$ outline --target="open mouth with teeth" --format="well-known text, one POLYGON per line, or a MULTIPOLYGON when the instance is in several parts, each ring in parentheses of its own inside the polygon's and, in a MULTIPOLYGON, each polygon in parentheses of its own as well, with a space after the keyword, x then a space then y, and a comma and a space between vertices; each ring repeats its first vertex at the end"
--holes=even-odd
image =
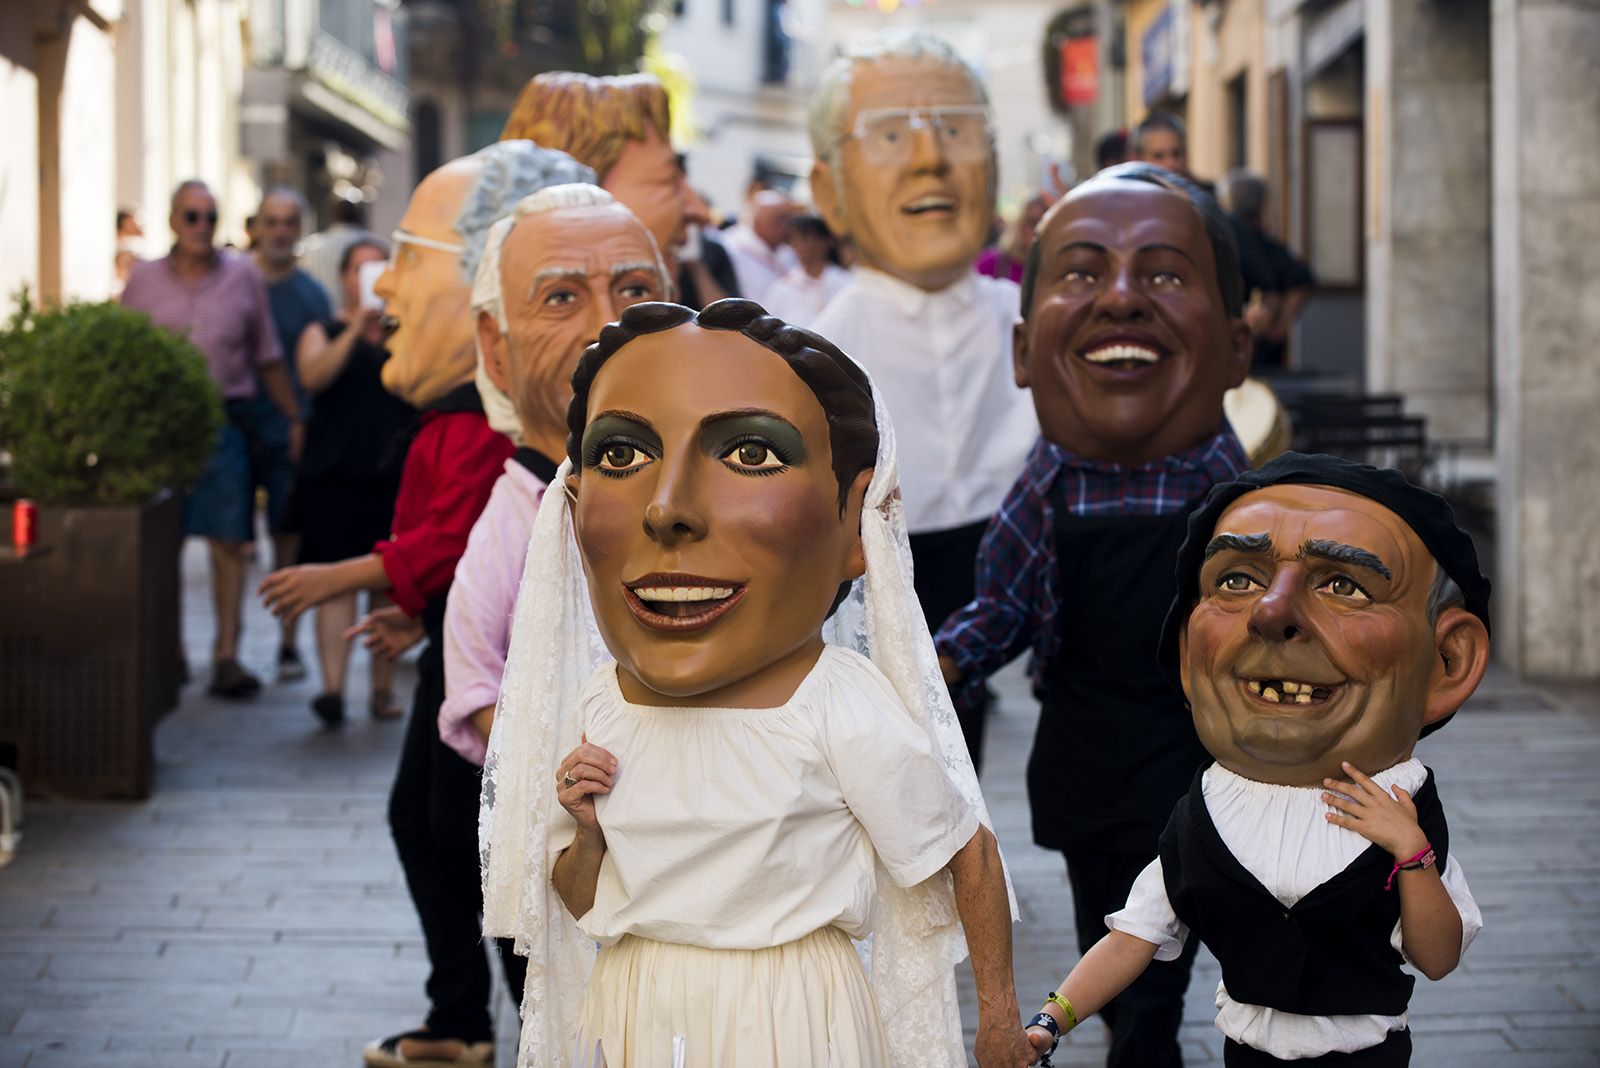
POLYGON ((903 205, 901 209, 902 213, 915 217, 935 215, 945 216, 954 215, 957 206, 954 198, 940 195, 926 195, 915 199, 903 205))
POLYGON ((693 630, 711 624, 731 610, 743 597, 747 589, 744 584, 684 576, 658 576, 652 575, 624 586, 625 599, 636 618, 652 629, 675 631, 693 630))
POLYGON ((1163 352, 1147 345, 1125 342, 1116 342, 1081 351, 1079 355, 1085 360, 1098 366, 1120 371, 1138 370, 1158 363, 1166 356, 1163 352))
POLYGON ((1276 704, 1321 705, 1331 700, 1342 688, 1342 684, 1319 684, 1297 680, 1276 678, 1272 679, 1245 679, 1245 688, 1255 697, 1266 702, 1276 704))

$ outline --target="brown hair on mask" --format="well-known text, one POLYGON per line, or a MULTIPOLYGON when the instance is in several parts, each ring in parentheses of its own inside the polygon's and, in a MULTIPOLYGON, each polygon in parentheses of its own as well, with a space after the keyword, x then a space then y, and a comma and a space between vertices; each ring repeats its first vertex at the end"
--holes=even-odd
POLYGON ((561 150, 594 170, 602 184, 629 142, 645 140, 650 129, 667 141, 670 133, 670 103, 665 88, 653 74, 601 77, 573 72, 556 71, 537 75, 522 88, 499 140, 528 139, 545 148, 561 150))

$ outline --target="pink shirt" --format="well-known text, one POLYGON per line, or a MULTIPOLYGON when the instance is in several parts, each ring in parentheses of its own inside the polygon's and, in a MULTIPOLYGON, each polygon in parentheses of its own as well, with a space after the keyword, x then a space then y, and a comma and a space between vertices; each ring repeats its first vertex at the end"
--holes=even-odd
POLYGON ((470 721, 474 712, 497 701, 506 662, 512 619, 532 528, 546 484, 515 459, 508 459, 487 503, 469 535, 465 550, 456 566, 444 623, 444 658, 446 694, 438 715, 440 738, 464 758, 480 766, 486 758, 486 741, 470 721))
POLYGON ((227 249, 217 249, 212 268, 191 286, 178 276, 172 255, 134 264, 119 301, 123 306, 147 313, 154 324, 184 336, 205 354, 211 378, 226 400, 254 398, 257 390, 256 368, 282 360, 264 281, 249 257, 227 249))

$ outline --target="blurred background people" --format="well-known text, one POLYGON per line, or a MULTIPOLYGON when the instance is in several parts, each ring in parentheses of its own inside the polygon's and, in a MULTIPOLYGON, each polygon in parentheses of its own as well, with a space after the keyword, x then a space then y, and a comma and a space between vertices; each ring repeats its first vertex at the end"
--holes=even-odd
POLYGON ((1274 299, 1266 302, 1257 312, 1252 328, 1255 336, 1252 367, 1255 372, 1286 369, 1288 336, 1311 294, 1314 278, 1308 265, 1265 230, 1263 221, 1269 193, 1268 184, 1262 176, 1243 168, 1228 171, 1217 187, 1218 200, 1233 218, 1237 229, 1246 239, 1241 244, 1242 255, 1246 249, 1261 262, 1258 271, 1270 272, 1274 299))
POLYGON ((172 195, 169 221, 176 239, 168 256, 134 265, 121 298, 122 305, 148 313, 154 323, 187 337, 205 354, 210 374, 225 403, 227 419, 216 449, 184 503, 184 532, 208 540, 216 624, 210 693, 233 699, 251 696, 260 689, 260 679, 240 665, 238 655, 244 575, 244 546, 255 537, 251 452, 264 448, 282 426, 289 457, 297 455, 304 428, 271 316, 264 280, 248 257, 215 247, 218 203, 206 183, 192 178, 179 184, 172 195), (271 398, 271 413, 253 403, 260 392, 271 398))
MULTIPOLYGON (((265 193, 250 226, 252 256, 267 286, 269 305, 289 380, 303 421, 310 417, 310 404, 297 372, 295 354, 302 331, 311 323, 327 319, 333 313, 328 294, 317 280, 298 266, 297 257, 307 205, 299 192, 286 186, 276 186, 265 193)), ((296 563, 297 538, 288 521, 287 508, 293 484, 295 466, 288 449, 288 425, 260 392, 251 403, 263 432, 251 454, 252 482, 266 492, 268 529, 272 544, 274 570, 296 563)), ((307 674, 297 646, 298 619, 283 619, 277 661, 278 681, 297 681, 307 674)))
POLYGON ((1117 128, 1102 134, 1095 142, 1095 154, 1097 170, 1102 170, 1129 160, 1129 132, 1123 128, 1117 128))
POLYGON ((1037 193, 1023 204, 1015 219, 1004 231, 1001 244, 980 254, 974 266, 975 271, 990 277, 1007 279, 1020 284, 1025 268, 1029 251, 1038 223, 1052 202, 1045 193, 1037 193))
POLYGON ((786 192, 768 188, 752 193, 740 222, 722 233, 720 238, 732 259, 741 295, 761 303, 769 286, 798 266, 796 253, 787 244, 789 218, 801 209, 786 192))
POLYGON ((787 242, 798 260, 797 266, 771 284, 761 302, 771 315, 796 325, 809 328, 832 298, 850 282, 850 273, 837 263, 837 241, 822 217, 809 213, 792 215, 787 222, 787 242))
MULTIPOLYGON (((368 553, 373 545, 389 537, 404 455, 404 434, 417 418, 414 408, 382 387, 381 372, 385 359, 383 305, 371 291, 371 283, 390 255, 386 242, 367 234, 347 245, 340 266, 340 309, 310 324, 301 332, 295 358, 303 385, 314 401, 294 494, 293 519, 300 536, 299 563, 331 563, 368 553)), ((343 718, 350 641, 343 636, 357 619, 359 591, 348 591, 325 601, 315 611, 315 631, 322 689, 311 704, 319 719, 332 724, 343 718)), ((375 655, 371 665, 370 710, 375 719, 393 719, 404 714, 392 691, 393 666, 387 658, 375 655)), ((368 590, 369 611, 392 603, 382 590, 368 590)))
POLYGON ((120 208, 116 215, 116 250, 114 256, 114 275, 111 296, 113 300, 119 297, 134 264, 142 258, 144 232, 135 211, 127 208, 120 208))
POLYGON ((334 294, 340 290, 339 267, 345 248, 357 238, 370 235, 367 225, 366 206, 359 196, 334 194, 329 199, 327 206, 327 225, 321 230, 306 237, 300 247, 301 266, 319 282, 327 293, 334 294))

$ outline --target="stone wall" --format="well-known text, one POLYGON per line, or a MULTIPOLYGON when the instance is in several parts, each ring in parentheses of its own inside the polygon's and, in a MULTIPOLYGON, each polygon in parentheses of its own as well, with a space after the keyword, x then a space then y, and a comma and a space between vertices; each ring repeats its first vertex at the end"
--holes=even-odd
POLYGON ((1496 449, 1499 574, 1495 642, 1499 659, 1521 672, 1567 678, 1600 678, 1600 492, 1600 352, 1600 90, 1596 89, 1595 64, 1600 52, 1600 4, 1578 0, 1494 0, 1492 13, 1494 110, 1493 192, 1496 449))
POLYGON ((1492 436, 1489 72, 1489 0, 1466 0, 1445 4, 1424 0, 1369 0, 1367 7, 1368 308, 1367 337, 1367 388, 1404 393, 1409 411, 1426 416, 1431 438, 1487 445, 1492 436))

